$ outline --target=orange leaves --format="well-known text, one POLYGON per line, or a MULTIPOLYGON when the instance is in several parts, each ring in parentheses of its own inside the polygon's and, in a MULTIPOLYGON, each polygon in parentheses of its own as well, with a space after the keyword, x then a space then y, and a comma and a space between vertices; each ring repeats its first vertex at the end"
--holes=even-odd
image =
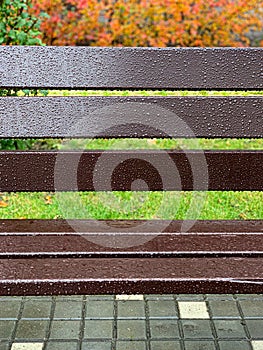
POLYGON ((49 205, 52 204, 52 196, 50 195, 46 195, 45 198, 45 204, 49 205))
POLYGON ((33 10, 36 14, 42 11, 47 12, 49 17, 44 20, 41 27, 43 34, 42 40, 48 45, 75 45, 108 46, 242 46, 249 45, 248 31, 262 29, 262 22, 263 0, 153 0, 149 1, 143 0, 103 0, 99 1, 91 0, 33 0, 33 10))
POLYGON ((2 200, 0 200, 0 208, 4 208, 8 206, 8 203, 2 200))
POLYGON ((4 195, 3 195, 1 196, 0 197, 0 208, 4 208, 8 207, 8 197, 4 195))

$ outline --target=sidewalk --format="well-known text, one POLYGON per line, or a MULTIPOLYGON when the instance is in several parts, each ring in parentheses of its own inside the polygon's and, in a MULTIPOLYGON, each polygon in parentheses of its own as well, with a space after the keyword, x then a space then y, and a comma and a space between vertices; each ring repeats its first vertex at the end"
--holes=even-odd
POLYGON ((0 350, 114 350, 202 350, 263 350, 263 295, 140 295, 136 296, 82 296, 60 297, 0 297, 0 350))

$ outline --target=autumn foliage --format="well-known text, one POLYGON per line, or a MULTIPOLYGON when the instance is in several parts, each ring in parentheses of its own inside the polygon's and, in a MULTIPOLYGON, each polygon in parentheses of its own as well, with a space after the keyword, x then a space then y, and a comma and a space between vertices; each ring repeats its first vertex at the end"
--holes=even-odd
MULTIPOLYGON (((247 34, 262 29, 263 0, 99 0, 33 0, 33 10, 35 15, 45 12, 50 16, 42 21, 41 29, 42 33, 41 39, 48 45, 75 45, 108 46, 232 46, 247 46, 251 44, 247 34)), ((259 39, 257 45, 263 44, 259 39)))

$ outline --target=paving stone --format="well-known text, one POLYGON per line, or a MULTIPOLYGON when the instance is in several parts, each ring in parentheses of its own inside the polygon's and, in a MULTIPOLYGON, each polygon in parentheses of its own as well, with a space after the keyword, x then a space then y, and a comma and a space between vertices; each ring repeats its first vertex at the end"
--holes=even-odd
POLYGON ((239 300, 244 299, 248 299, 259 300, 261 299, 262 301, 263 297, 263 294, 238 294, 237 296, 239 300))
POLYGON ((184 338, 196 338, 213 339, 213 335, 211 329, 210 324, 208 320, 181 320, 183 328, 184 338))
POLYGON ((4 341, 1 341, 0 339, 0 350, 9 350, 9 343, 4 341))
POLYGON ((33 342, 35 343, 13 343, 11 350, 42 350, 44 345, 44 343, 39 343, 33 342))
MULTIPOLYGON (((184 342, 185 346, 185 350, 214 350, 216 349, 215 345, 213 341, 202 341, 198 340, 200 341, 186 341, 184 342)), ((233 350, 232 348, 229 349, 233 350)))
POLYGON ((257 338, 263 340, 263 319, 257 320, 247 319, 246 322, 248 329, 252 338, 257 338))
POLYGON ((255 340, 251 342, 252 344, 252 346, 253 350, 263 350, 263 339, 262 341, 258 340, 255 340))
POLYGON ((79 302, 83 301, 84 296, 82 295, 70 295, 72 296, 58 295, 60 296, 56 296, 56 301, 79 301, 79 302))
POLYGON ((186 301, 204 301, 204 295, 202 294, 179 294, 175 296, 177 300, 186 301))
POLYGON ((79 302, 70 300, 68 301, 60 301, 56 302, 55 306, 54 319, 81 319, 82 311, 82 302, 79 302))
POLYGON ((5 318, 3 319, 9 318, 16 319, 18 315, 21 304, 21 301, 19 300, 8 300, 6 301, 0 301, 0 319, 5 318))
POLYGON ((78 339, 79 337, 80 323, 80 321, 70 321, 72 320, 64 321, 56 321, 56 320, 52 322, 51 329, 50 339, 78 339))
POLYGON ((115 296, 113 295, 88 295, 86 296, 87 300, 114 300, 115 298, 115 296))
POLYGON ((263 319, 263 300, 240 300, 240 304, 245 318, 248 317, 262 317, 263 319))
POLYGON ((234 298, 232 294, 206 294, 205 296, 207 300, 216 300, 221 301, 219 300, 224 301, 229 300, 233 301, 234 299, 234 298))
POLYGON ((47 347, 46 345, 46 350, 77 350, 78 346, 77 347, 77 342, 48 342, 47 347))
POLYGON ((225 300, 226 301, 212 300, 214 301, 209 301, 209 305, 211 309, 213 319, 214 318, 222 318, 227 317, 240 318, 240 315, 235 301, 225 300))
POLYGON ((174 295, 170 294, 158 295, 159 294, 154 295, 156 294, 146 294, 145 297, 146 300, 174 300, 174 295))
POLYGON ((144 339, 146 336, 145 325, 145 321, 137 320, 119 320, 117 324, 117 327, 118 339, 144 339))
POLYGON ((0 302, 3 301, 20 301, 21 303, 22 299, 22 296, 0 296, 0 302))
POLYGON ((144 318, 145 316, 144 302, 140 301, 118 301, 118 317, 123 317, 127 318, 132 317, 137 317, 144 318))
POLYGON ((179 350, 181 349, 179 341, 151 341, 151 350, 179 350))
POLYGON ((84 338, 87 339, 91 339, 95 338, 102 339, 106 338, 111 339, 112 335, 113 321, 109 320, 86 320, 85 323, 85 327, 84 338))
POLYGON ((168 318, 166 317, 178 318, 178 313, 177 313, 174 300, 151 300, 153 301, 148 301, 149 313, 149 317, 161 317, 168 318))
POLYGON ((154 320, 150 320, 150 324, 151 338, 167 338, 172 339, 179 338, 179 334, 178 323, 176 320, 160 320, 152 319, 154 320))
POLYGON ((113 300, 88 300, 86 304, 86 318, 92 318, 90 319, 99 318, 113 318, 114 314, 114 307, 113 300))
POLYGON ((142 301, 144 300, 144 296, 142 295, 128 295, 122 294, 120 295, 116 295, 116 300, 127 300, 125 301, 132 300, 142 301))
POLYGON ((116 346, 116 350, 146 350, 146 346, 145 342, 141 341, 129 341, 127 342, 123 341, 121 342, 117 341, 116 346))
POLYGON ((49 301, 51 302, 54 297, 50 296, 46 295, 48 296, 27 296, 23 297, 24 301, 31 301, 33 300, 41 302, 42 301, 49 301))
POLYGON ((13 321, 0 321, 0 339, 2 340, 6 339, 10 339, 15 325, 15 322, 13 321))
POLYGON ((18 326, 15 337, 17 339, 28 339, 26 340, 33 339, 44 339, 46 332, 48 321, 44 321, 40 320, 36 321, 28 320, 22 320, 18 322, 18 326))
POLYGON ((108 342, 84 342, 83 341, 81 350, 111 350, 111 341, 106 341, 108 342))
POLYGON ((246 336, 244 328, 241 322, 243 322, 240 320, 215 320, 214 322, 218 337, 221 338, 238 338, 243 339, 241 338, 246 338, 246 336))
POLYGON ((44 318, 48 319, 50 316, 51 304, 52 303, 48 301, 30 300, 30 299, 25 301, 24 308, 22 314, 22 318, 44 318))
POLYGON ((227 340, 229 341, 219 341, 220 350, 250 350, 251 348, 248 341, 231 341, 227 340))
POLYGON ((201 301, 202 302, 195 302, 179 301, 178 304, 180 316, 183 319, 204 319, 208 318, 209 320, 209 316, 206 303, 201 301))

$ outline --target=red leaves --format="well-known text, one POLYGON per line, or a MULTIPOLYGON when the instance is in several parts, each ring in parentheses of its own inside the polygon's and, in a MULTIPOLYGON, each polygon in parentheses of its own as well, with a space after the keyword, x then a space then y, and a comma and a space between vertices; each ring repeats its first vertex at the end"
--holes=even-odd
POLYGON ((103 0, 99 1, 91 0, 33 0, 34 7, 32 11, 36 13, 43 11, 48 13, 49 17, 42 22, 43 41, 50 45, 74 45, 79 44, 95 46, 205 46, 245 46, 249 44, 249 40, 246 34, 252 28, 256 30, 262 27, 261 17, 262 19, 263 0, 154 0, 150 1, 138 0, 103 0))

